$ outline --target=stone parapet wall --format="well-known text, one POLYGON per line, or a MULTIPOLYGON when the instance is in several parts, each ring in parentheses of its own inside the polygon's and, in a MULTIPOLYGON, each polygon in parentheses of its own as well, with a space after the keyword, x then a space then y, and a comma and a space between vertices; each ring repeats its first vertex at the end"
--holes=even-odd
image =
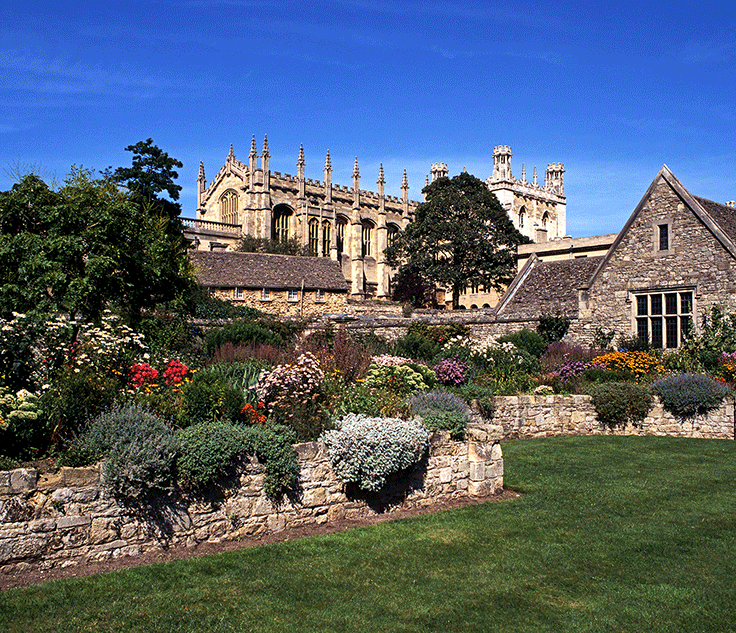
POLYGON ((675 416, 663 408, 656 396, 653 407, 644 421, 636 425, 628 424, 624 426, 610 427, 599 421, 590 395, 563 395, 531 396, 498 396, 493 398, 494 406, 492 422, 501 428, 504 439, 529 438, 568 435, 587 435, 600 434, 623 435, 651 435, 721 439, 735 439, 734 412, 734 401, 729 397, 718 409, 705 414, 685 418, 675 416))
POLYGON ((133 509, 120 505, 105 492, 100 482, 100 465, 90 468, 64 468, 56 475, 39 477, 34 468, 0 472, 0 572, 45 569, 138 554, 149 550, 175 545, 193 546, 201 542, 212 542, 281 531, 288 528, 364 517, 397 509, 428 505, 463 497, 486 497, 501 492, 503 485, 503 462, 500 444, 500 428, 485 424, 470 425, 467 441, 452 441, 446 433, 433 433, 425 461, 411 472, 392 479, 380 493, 365 493, 344 485, 334 476, 324 444, 317 442, 295 445, 301 474, 299 496, 275 505, 265 496, 263 467, 254 459, 244 459, 230 480, 199 495, 180 493, 133 509))

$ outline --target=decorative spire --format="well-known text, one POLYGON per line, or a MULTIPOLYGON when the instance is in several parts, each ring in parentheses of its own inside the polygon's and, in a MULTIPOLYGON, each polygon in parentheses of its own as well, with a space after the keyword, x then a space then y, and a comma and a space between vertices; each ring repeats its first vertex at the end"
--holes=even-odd
POLYGON ((526 178, 525 163, 522 163, 521 181, 524 182, 526 182, 526 178))
POLYGON ((227 161, 231 161, 235 159, 234 151, 233 149, 233 145, 231 142, 229 152, 227 157, 227 161))
POLYGON ((403 190, 407 190, 409 189, 407 175, 406 169, 404 169, 403 174, 401 189, 403 190))
POLYGON ((381 185, 385 183, 383 167, 381 162, 379 170, 379 174, 377 184, 381 185))
POLYGON ((327 170, 331 171, 331 163, 330 154, 329 150, 327 150, 326 157, 325 166, 324 168, 327 172, 327 170))
POLYGON ((252 140, 250 152, 250 156, 254 156, 253 157, 257 156, 257 152, 256 145, 255 135, 253 135, 252 140))
POLYGON ((534 165, 533 176, 533 184, 536 185, 538 184, 537 169, 536 165, 535 167, 534 165))
POLYGON ((267 158, 265 157, 270 157, 268 145, 267 135, 264 135, 264 139, 262 157, 267 158))
MULTIPOLYGON (((205 173, 204 166, 202 161, 200 161, 199 169, 198 180, 205 180, 205 173)), ((231 147, 231 152, 232 150, 232 145, 231 147)))
POLYGON ((297 166, 302 167, 304 167, 305 163, 304 153, 303 148, 303 144, 300 144, 299 156, 298 157, 297 166))
POLYGON ((355 158, 353 176, 354 178, 359 177, 360 174, 359 173, 358 161, 357 157, 355 158))

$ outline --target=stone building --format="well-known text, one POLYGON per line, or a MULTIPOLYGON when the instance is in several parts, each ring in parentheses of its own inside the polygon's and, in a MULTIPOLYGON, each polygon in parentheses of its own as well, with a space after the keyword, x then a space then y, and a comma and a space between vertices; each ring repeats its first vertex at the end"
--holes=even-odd
POLYGON ((692 328, 697 328, 711 307, 717 306, 727 311, 736 311, 736 212, 732 203, 722 204, 691 195, 667 167, 663 166, 627 222, 604 256, 558 261, 543 261, 532 253, 507 290, 496 311, 497 322, 533 325, 534 318, 543 312, 552 313, 557 311, 573 320, 568 339, 590 343, 598 326, 628 337, 633 336, 648 340, 657 348, 678 348, 692 328))
POLYGON ((289 316, 314 317, 329 313, 341 313, 346 311, 348 288, 337 262, 326 258, 304 257, 229 251, 210 251, 194 250, 190 253, 199 282, 216 296, 238 305, 253 307, 263 312, 289 316))
MULTIPOLYGON (((379 169, 376 192, 361 189, 358 162, 355 158, 352 186, 332 184, 330 154, 326 155, 323 181, 306 178, 303 147, 299 150, 296 176, 271 171, 267 138, 259 156, 253 136, 247 164, 236 159, 232 146, 224 164, 208 184, 205 175, 204 164, 200 164, 198 180, 198 205, 196 221, 185 220, 186 234, 197 250, 230 250, 242 235, 281 240, 294 238, 316 256, 337 260, 350 287, 350 295, 354 300, 367 297, 388 298, 393 272, 385 262, 384 251, 394 235, 412 221, 418 202, 409 200, 406 170, 401 185, 402 197, 385 196, 385 180, 382 165, 379 169)), ((523 166, 521 180, 513 177, 510 164, 511 152, 509 146, 500 146, 494 149, 494 174, 486 181, 491 191, 495 193, 519 230, 533 240, 545 240, 565 236, 565 202, 562 164, 548 164, 544 184, 538 185, 535 168, 532 182, 527 182, 523 166)), ((469 289, 460 302, 467 307, 495 304, 497 297, 478 289, 469 289)), ((431 168, 432 180, 448 175, 446 163, 434 163, 431 168)))

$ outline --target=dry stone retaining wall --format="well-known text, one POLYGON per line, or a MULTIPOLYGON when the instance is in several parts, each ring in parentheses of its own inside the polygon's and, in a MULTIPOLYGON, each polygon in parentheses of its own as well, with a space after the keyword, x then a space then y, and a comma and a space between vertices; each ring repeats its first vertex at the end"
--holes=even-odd
POLYGON ((658 435, 723 439, 735 439, 734 400, 728 397, 718 409, 703 415, 688 417, 677 417, 664 409, 658 399, 654 397, 654 406, 642 423, 610 428, 599 421, 590 396, 586 395, 563 396, 559 395, 528 395, 524 396, 494 396, 493 424, 501 427, 504 439, 510 439, 570 435, 612 434, 617 435, 658 435))
POLYGON ((0 572, 50 568, 137 554, 149 550, 177 544, 191 546, 204 541, 214 542, 246 536, 282 531, 287 528, 361 517, 394 509, 426 505, 461 497, 486 497, 501 492, 503 485, 503 462, 500 444, 500 427, 476 424, 469 427, 467 441, 452 441, 446 433, 433 433, 426 461, 410 473, 394 478, 381 493, 369 494, 348 489, 334 476, 324 444, 317 442, 296 445, 300 470, 300 491, 297 499, 287 500, 277 507, 269 501, 263 491, 264 473, 257 460, 243 460, 232 480, 199 496, 181 494, 134 509, 123 507, 107 495, 100 483, 100 466, 89 468, 63 468, 58 475, 40 477, 33 468, 0 472, 0 572))

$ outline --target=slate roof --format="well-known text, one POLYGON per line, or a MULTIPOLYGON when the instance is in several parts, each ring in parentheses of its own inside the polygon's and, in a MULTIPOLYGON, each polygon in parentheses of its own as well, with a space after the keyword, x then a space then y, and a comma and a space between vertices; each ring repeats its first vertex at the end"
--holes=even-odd
POLYGON ((535 319, 541 314, 555 314, 559 311, 564 316, 576 318, 578 314, 578 288, 584 286, 604 257, 597 256, 545 262, 533 257, 517 275, 499 305, 496 316, 500 319, 535 319))
POLYGON ((348 292, 348 287, 339 263, 328 258, 308 257, 226 251, 190 251, 190 256, 194 264, 196 276, 201 284, 208 287, 227 288, 242 287, 252 289, 300 289, 303 282, 305 289, 314 290, 319 289, 336 292, 348 292))
POLYGON ((705 210, 714 220, 727 236, 736 242, 736 209, 723 204, 693 195, 694 199, 701 204, 705 210))

